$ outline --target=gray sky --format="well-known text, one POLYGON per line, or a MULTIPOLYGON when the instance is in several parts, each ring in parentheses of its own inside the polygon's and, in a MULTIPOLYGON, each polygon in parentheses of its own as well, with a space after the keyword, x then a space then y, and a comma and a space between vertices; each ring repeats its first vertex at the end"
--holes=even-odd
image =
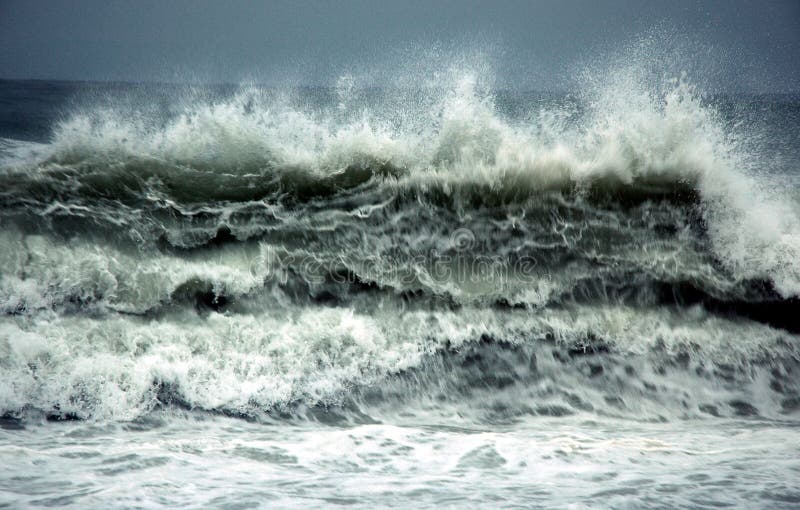
MULTIPOLYGON (((800 0, 759 0, 683 1, 679 0, 553 1, 395 0, 230 2, 207 0, 0 0, 0 78, 237 82, 250 79, 268 83, 328 84, 346 72, 372 76, 376 82, 389 82, 421 62, 432 68, 454 58, 452 54, 479 54, 491 66, 500 86, 547 89, 559 88, 580 63, 590 63, 661 26, 659 47, 672 44, 671 39, 685 39, 678 59, 700 61, 699 68, 713 68, 713 85, 732 90, 776 91, 800 90, 800 0)), ((655 62, 667 54, 656 52, 647 58, 655 62)))

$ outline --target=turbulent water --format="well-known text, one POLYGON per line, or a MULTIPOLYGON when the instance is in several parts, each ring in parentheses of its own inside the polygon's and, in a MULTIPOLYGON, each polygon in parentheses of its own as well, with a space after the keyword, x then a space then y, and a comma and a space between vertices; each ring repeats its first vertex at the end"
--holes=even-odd
POLYGON ((206 87, 28 82, 0 82, 0 464, 0 503, 10 507, 65 504, 81 507, 216 507, 352 505, 532 507, 794 507, 800 504, 800 183, 800 97, 708 94, 696 89, 687 76, 655 81, 625 69, 606 72, 572 95, 494 91, 479 75, 460 72, 431 86, 365 89, 346 76, 333 88, 206 87))

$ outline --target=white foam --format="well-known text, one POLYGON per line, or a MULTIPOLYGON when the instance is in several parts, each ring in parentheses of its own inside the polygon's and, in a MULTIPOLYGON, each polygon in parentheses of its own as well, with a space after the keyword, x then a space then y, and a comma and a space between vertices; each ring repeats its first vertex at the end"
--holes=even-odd
MULTIPOLYGON (((355 385, 379 384, 388 376, 420 365, 423 359, 444 346, 456 350, 483 334, 513 343, 525 344, 549 334, 556 342, 572 343, 596 334, 630 356, 647 355, 658 341, 665 353, 694 352, 699 358, 721 362, 745 361, 768 352, 777 353, 784 340, 795 337, 755 323, 727 321, 698 312, 693 316, 667 310, 639 310, 613 306, 570 307, 558 310, 500 312, 490 309, 468 308, 458 312, 404 312, 389 305, 367 315, 346 307, 294 306, 286 309, 274 304, 259 314, 212 314, 202 319, 190 311, 150 321, 122 315, 99 318, 42 315, 37 318, 3 322, 0 332, 0 410, 14 412, 24 405, 101 418, 130 419, 152 410, 157 394, 155 383, 169 384, 175 396, 193 408, 255 414, 297 401, 308 405, 336 402, 355 385)), ((641 404, 654 413, 653 402, 641 404)))

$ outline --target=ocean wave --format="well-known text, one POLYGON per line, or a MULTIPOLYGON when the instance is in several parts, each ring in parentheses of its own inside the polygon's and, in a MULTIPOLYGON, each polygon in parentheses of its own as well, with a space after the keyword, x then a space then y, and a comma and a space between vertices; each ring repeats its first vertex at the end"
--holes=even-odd
POLYGON ((422 100, 337 101, 317 108, 253 86, 230 96, 181 102, 175 113, 161 117, 119 107, 78 109, 55 127, 50 145, 27 151, 3 142, 0 175, 0 374, 0 414, 40 412, 55 418, 136 419, 157 409, 181 407, 261 418, 340 416, 348 420, 368 419, 371 410, 418 396, 415 405, 447 412, 447 401, 467 395, 482 420, 506 420, 522 414, 602 413, 657 421, 707 415, 783 416, 797 411, 798 299, 800 292, 800 214, 797 203, 756 173, 767 159, 750 153, 740 134, 684 78, 651 88, 621 72, 581 96, 537 104, 528 115, 506 115, 494 97, 467 74, 443 90, 424 91, 422 100))
POLYGON ((664 200, 700 210, 716 258, 742 278, 771 280, 784 297, 800 294, 800 217, 796 204, 774 189, 766 189, 746 171, 753 164, 714 109, 683 79, 654 91, 618 77, 580 101, 549 106, 523 120, 508 119, 498 111, 491 94, 483 92, 469 75, 424 103, 426 110, 397 111, 373 106, 351 111, 303 109, 256 88, 245 89, 232 97, 215 101, 190 102, 176 115, 161 120, 111 109, 95 109, 73 115, 55 128, 49 157, 35 163, 7 165, 0 178, 3 182, 2 200, 7 206, 46 209, 54 202, 117 202, 144 211, 172 203, 179 210, 196 210, 215 203, 267 203, 290 207, 327 202, 357 208, 394 198, 401 202, 429 201, 458 211, 532 205, 551 192, 613 206, 664 200))
POLYGON ((435 112, 405 114, 401 123, 390 115, 396 112, 365 111, 356 119, 342 119, 333 114, 304 112, 250 89, 215 103, 190 104, 176 117, 164 120, 144 119, 114 110, 96 110, 76 114, 55 127, 51 156, 39 165, 38 180, 50 178, 56 183, 76 179, 85 191, 115 197, 125 189, 143 190, 149 180, 160 180, 166 190, 183 201, 262 199, 280 192, 308 197, 323 196, 372 182, 402 189, 437 189, 445 192, 506 193, 509 200, 521 199, 540 190, 582 187, 691 189, 700 176, 712 170, 720 151, 709 138, 709 115, 684 83, 646 110, 611 112, 595 108, 583 114, 560 110, 540 112, 537 119, 522 123, 505 118, 498 113, 490 96, 480 96, 472 79, 464 78, 438 100, 435 112))
POLYGON ((507 400, 510 415, 565 407, 570 413, 600 409, 623 416, 650 419, 675 419, 688 414, 701 415, 705 406, 736 410, 728 403, 742 401, 766 415, 794 412, 790 402, 798 396, 795 379, 797 338, 761 325, 710 317, 697 310, 693 315, 661 309, 637 310, 617 306, 544 309, 537 313, 469 308, 461 311, 400 311, 396 309, 367 314, 348 309, 313 306, 249 315, 212 314, 199 322, 193 314, 152 321, 123 318, 58 317, 44 323, 4 322, 1 344, 4 376, 0 385, 3 414, 41 411, 61 418, 135 419, 165 404, 256 417, 303 415, 309 407, 334 408, 353 402, 367 415, 371 405, 380 407, 414 393, 417 405, 474 395, 479 412, 491 412, 484 399, 494 402, 521 392, 529 396, 507 400), (677 373, 694 381, 692 397, 670 382, 677 373), (601 405, 605 397, 622 398, 618 405, 601 405), (772 390, 767 389, 770 378, 777 378, 772 390))
MULTIPOLYGON (((421 406, 472 395, 479 420, 507 420, 523 414, 560 415, 587 412, 654 420, 718 414, 779 416, 795 412, 798 389, 793 384, 800 345, 792 318, 798 308, 797 300, 781 298, 768 282, 737 280, 699 253, 682 252, 687 242, 645 245, 638 255, 616 242, 620 252, 583 253, 586 264, 579 263, 575 244, 557 244, 551 263, 566 255, 571 261, 496 279, 485 272, 433 272, 423 259, 387 258, 368 265, 363 253, 344 259, 349 243, 336 253, 305 242, 295 252, 259 241, 231 242, 189 251, 155 253, 97 245, 90 239, 72 238, 69 242, 5 230, 0 302, 6 315, 0 329, 0 411, 9 416, 47 415, 53 418, 133 420, 159 409, 185 408, 265 419, 367 419, 375 409, 410 400, 421 406), (691 397, 671 382, 674 377, 691 378, 691 397)), ((462 228, 449 235, 447 253, 470 262, 482 249, 482 238, 462 228)), ((549 249, 542 243, 533 253, 549 249)))
POLYGON ((772 314, 744 313, 768 305, 791 309, 795 300, 781 296, 770 281, 741 277, 726 270, 708 250, 710 241, 683 208, 668 204, 644 204, 622 211, 562 200, 541 203, 538 211, 528 208, 528 218, 476 217, 459 229, 454 214, 440 209, 409 210, 407 205, 386 204, 387 209, 373 209, 371 215, 340 211, 310 223, 308 211, 282 211, 272 222, 256 220, 257 230, 249 221, 239 228, 217 227, 215 215, 203 226, 202 221, 154 229, 151 244, 108 242, 109 235, 119 235, 116 223, 99 236, 91 221, 82 229, 73 215, 66 218, 74 231, 63 237, 7 228, 0 236, 5 247, 0 253, 4 268, 0 290, 0 310, 13 314, 34 314, 42 310, 71 309, 107 313, 150 314, 183 305, 220 310, 235 304, 246 308, 249 300, 276 293, 293 303, 325 302, 346 304, 362 290, 391 299, 438 300, 457 306, 475 304, 535 308, 569 302, 612 302, 643 306, 704 303, 717 309, 740 313, 792 330, 792 323, 772 314), (399 216, 395 207, 409 214, 399 216))

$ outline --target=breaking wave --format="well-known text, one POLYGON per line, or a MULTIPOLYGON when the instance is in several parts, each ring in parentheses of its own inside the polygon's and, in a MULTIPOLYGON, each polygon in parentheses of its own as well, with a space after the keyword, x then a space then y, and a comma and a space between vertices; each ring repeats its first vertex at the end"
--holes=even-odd
POLYGON ((763 158, 748 151, 747 138, 683 77, 647 85, 629 71, 608 74, 603 85, 576 95, 512 101, 463 73, 446 89, 360 91, 344 78, 338 88, 301 94, 248 86, 223 97, 181 97, 168 113, 98 106, 76 111, 55 126, 51 143, 41 147, 3 140, 0 197, 3 220, 0 285, 0 411, 14 415, 36 409, 54 417, 129 419, 168 405, 251 416, 320 416, 336 407, 348 419, 367 419, 370 409, 413 398, 422 407, 435 407, 468 396, 483 420, 504 420, 519 414, 604 413, 658 420, 706 415, 781 415, 797 410, 798 326, 792 317, 800 310, 800 216, 797 202, 757 178, 763 158))

